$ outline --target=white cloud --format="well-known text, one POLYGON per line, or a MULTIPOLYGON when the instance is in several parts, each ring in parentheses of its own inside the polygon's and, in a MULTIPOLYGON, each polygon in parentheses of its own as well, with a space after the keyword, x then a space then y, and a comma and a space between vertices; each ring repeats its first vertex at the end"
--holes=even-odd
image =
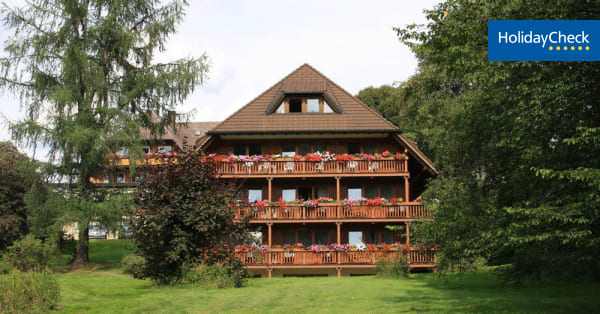
MULTIPOLYGON (((408 24, 425 22, 424 9, 432 8, 438 1, 366 1, 346 0, 324 1, 313 0, 307 1, 277 0, 264 1, 244 0, 228 1, 209 0, 203 1, 191 1, 185 19, 169 42, 167 51, 158 56, 157 61, 166 61, 182 57, 199 56, 206 51, 213 65, 205 86, 199 86, 179 109, 183 111, 196 110, 195 121, 215 121, 224 119, 303 63, 309 63, 350 92, 355 94, 361 89, 371 85, 391 84, 395 81, 405 80, 416 72, 417 61, 408 48, 401 44, 392 28, 404 26, 408 24)), ((3 96, 0 111, 12 120, 21 116, 18 103, 3 96)), ((0 140, 8 139, 7 131, 0 128, 0 140)), ((4 30, 0 35, 0 39, 6 39, 8 33, 4 30)))

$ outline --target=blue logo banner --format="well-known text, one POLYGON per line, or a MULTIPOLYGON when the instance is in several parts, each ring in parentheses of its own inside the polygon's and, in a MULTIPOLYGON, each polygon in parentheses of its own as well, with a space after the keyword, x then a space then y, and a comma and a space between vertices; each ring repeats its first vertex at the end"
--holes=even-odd
POLYGON ((488 61, 600 61, 600 20, 488 20, 488 61))

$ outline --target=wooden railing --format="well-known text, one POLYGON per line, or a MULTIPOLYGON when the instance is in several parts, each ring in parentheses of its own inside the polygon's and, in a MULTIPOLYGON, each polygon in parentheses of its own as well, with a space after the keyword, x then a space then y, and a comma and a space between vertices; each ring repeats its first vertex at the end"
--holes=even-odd
POLYGON ((389 159, 342 161, 323 161, 319 162, 309 161, 298 161, 291 159, 280 159, 282 160, 264 161, 246 161, 248 162, 241 161, 221 162, 217 164, 217 172, 222 175, 237 175, 241 176, 250 175, 269 175, 334 174, 388 174, 403 173, 407 172, 407 160, 389 159))
POLYGON ((329 250, 317 252, 306 250, 302 250, 286 251, 282 249, 272 249, 265 252, 256 251, 250 252, 236 252, 236 256, 246 265, 317 265, 350 264, 372 265, 382 258, 393 260, 398 260, 403 257, 410 265, 433 265, 437 263, 435 250, 420 250, 414 249, 406 251, 397 250, 387 251, 359 251, 353 250, 348 252, 329 250))
POLYGON ((237 218, 242 218, 250 214, 250 220, 304 220, 327 219, 348 219, 407 218, 425 218, 431 216, 431 212, 418 202, 404 202, 396 205, 377 205, 373 206, 363 205, 341 205, 337 204, 331 205, 322 205, 315 207, 310 207, 294 205, 287 205, 286 207, 272 206, 257 207, 255 206, 238 208, 237 218))

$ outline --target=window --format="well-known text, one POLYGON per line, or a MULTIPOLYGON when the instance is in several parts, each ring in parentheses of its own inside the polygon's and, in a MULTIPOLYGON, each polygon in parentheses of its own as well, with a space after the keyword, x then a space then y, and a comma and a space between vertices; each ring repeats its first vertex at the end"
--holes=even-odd
POLYGON ((246 155, 246 145, 244 144, 235 144, 233 154, 238 156, 241 155, 246 155))
POLYGON ((249 155, 261 155, 262 153, 262 149, 261 144, 249 144, 248 149, 249 147, 249 155))
POLYGON ((159 146, 158 148, 158 152, 159 154, 170 153, 171 151, 171 146, 159 146))
POLYGON ((303 143, 299 144, 298 145, 298 154, 303 156, 309 153, 311 153, 311 144, 303 143))
POLYGON ((351 200, 361 200, 362 198, 362 189, 360 188, 349 188, 348 191, 348 199, 351 200))
POLYGON ((393 231, 389 230, 386 230, 382 231, 382 242, 387 243, 385 244, 390 244, 394 243, 394 235, 393 231))
POLYGON ((316 196, 317 198, 328 197, 328 191, 327 187, 317 187, 316 190, 316 196))
POLYGON ((361 153, 361 147, 360 143, 348 143, 348 154, 357 154, 361 153))
POLYGON ((365 155, 366 154, 369 154, 374 155, 376 152, 376 144, 374 143, 365 143, 363 146, 365 155))
POLYGON ((283 101, 277 109, 275 113, 280 114, 286 113, 285 112, 285 101, 283 101))
POLYGON ((312 189, 308 187, 302 187, 298 189, 298 198, 300 199, 309 200, 307 199, 312 199, 312 189))
POLYGON ((248 201, 250 202, 254 202, 257 200, 262 200, 262 189, 249 189, 248 192, 248 201))
POLYGON ((302 99, 298 98, 293 98, 289 100, 289 112, 292 113, 301 113, 302 111, 302 99))
POLYGON ((307 112, 319 112, 319 99, 317 98, 311 98, 307 99, 307 112))
POLYGON ((128 156, 128 149, 123 147, 121 147, 116 153, 117 155, 122 156, 128 156))
POLYGON ((125 174, 121 173, 120 172, 117 176, 117 183, 125 183, 125 174))
POLYGON ((323 153, 328 151, 328 149, 327 144, 323 143, 315 143, 314 146, 314 152, 323 152, 323 153))
POLYGON ((310 246, 312 243, 312 232, 299 232, 298 237, 299 235, 299 243, 301 243, 305 246, 310 246))
POLYGON ((328 244, 328 236, 327 232, 315 232, 315 244, 324 245, 328 244))
POLYGON ((393 186, 382 186, 381 189, 381 197, 387 199, 387 200, 391 200, 394 196, 393 186))
POLYGON ((374 186, 369 186, 365 187, 365 197, 369 199, 372 199, 377 198, 377 188, 374 186))
POLYGON ((291 232, 288 231, 284 232, 283 243, 283 244, 287 244, 292 245, 296 244, 296 236, 295 232, 291 232))
POLYGON ((144 146, 143 145, 142 150, 144 154, 148 154, 152 151, 151 150, 149 146, 144 146))
POLYGON ((352 245, 357 245, 364 242, 363 241, 362 239, 363 237, 363 232, 361 231, 350 231, 349 234, 349 244, 352 245))
POLYGON ((291 143, 282 143, 282 156, 285 157, 291 157, 295 156, 296 152, 295 148, 295 144, 291 143))
POLYGON ((282 192, 282 200, 288 202, 297 200, 296 199, 296 190, 294 189, 283 189, 282 192))
POLYGON ((324 101, 323 112, 326 113, 333 113, 333 111, 330 106, 326 101, 324 101))
POLYGON ((378 236, 377 232, 372 231, 368 231, 364 233, 365 235, 365 243, 370 244, 377 244, 378 242, 378 236))

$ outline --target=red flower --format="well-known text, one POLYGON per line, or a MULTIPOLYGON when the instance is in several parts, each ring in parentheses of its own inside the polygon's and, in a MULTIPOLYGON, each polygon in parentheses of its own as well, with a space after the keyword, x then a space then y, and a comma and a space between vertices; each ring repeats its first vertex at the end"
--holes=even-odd
POLYGON ((212 252, 216 254, 217 252, 217 250, 215 250, 212 252))

